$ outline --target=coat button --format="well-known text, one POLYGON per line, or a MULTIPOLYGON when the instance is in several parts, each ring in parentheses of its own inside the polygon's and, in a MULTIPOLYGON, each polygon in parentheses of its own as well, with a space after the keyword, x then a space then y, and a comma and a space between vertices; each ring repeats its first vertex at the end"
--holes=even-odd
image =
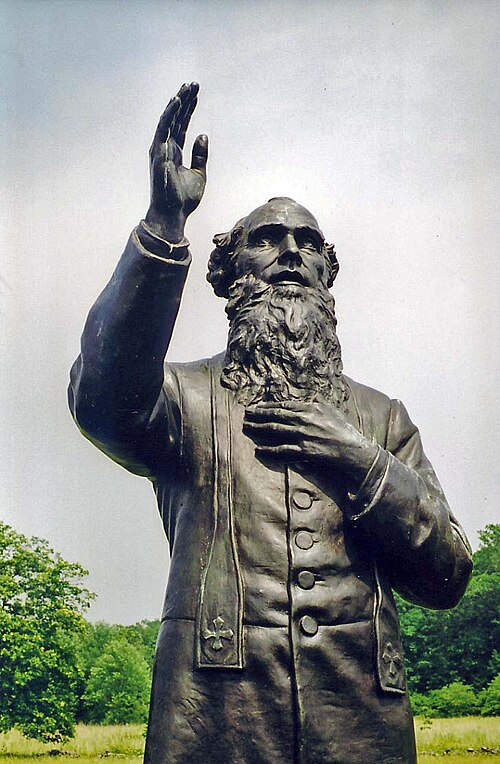
POLYGON ((298 583, 301 588, 307 590, 312 589, 315 585, 315 579, 314 575, 311 571, 307 570, 301 570, 298 575, 298 583))
POLYGON ((312 535, 307 531, 299 531, 295 537, 295 543, 297 547, 303 550, 309 550, 313 545, 314 541, 312 535))
POLYGON ((317 634, 318 630, 318 624, 316 620, 310 616, 306 615, 300 619, 300 627, 303 633, 308 636, 313 636, 317 634))
POLYGON ((297 489, 293 494, 292 500, 295 506, 301 510, 305 510, 309 509, 312 505, 313 501, 313 497, 310 492, 302 489, 297 489))

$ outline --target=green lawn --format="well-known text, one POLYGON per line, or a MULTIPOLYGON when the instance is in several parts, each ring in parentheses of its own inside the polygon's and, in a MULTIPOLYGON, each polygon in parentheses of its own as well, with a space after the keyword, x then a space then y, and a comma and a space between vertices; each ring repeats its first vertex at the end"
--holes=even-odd
POLYGON ((465 717, 453 719, 437 719, 426 721, 415 719, 419 757, 419 764, 436 764, 437 759, 442 759, 443 763, 450 764, 485 764, 489 762, 500 763, 500 718, 465 717))
MULTIPOLYGON (((144 742, 144 727, 139 725, 121 726, 90 726, 79 725, 75 738, 64 745, 42 744, 24 738, 15 730, 0 736, 0 760, 10 761, 16 764, 48 764, 55 761, 54 751, 58 750, 82 764, 96 764, 96 760, 105 757, 126 764, 139 764, 142 760, 142 753, 144 742)), ((458 719, 438 719, 430 721, 416 720, 417 741, 419 752, 419 764, 436 764, 440 760, 445 764, 500 764, 500 718, 467 717, 458 719)))
POLYGON ((14 730, 6 734, 0 736, 0 759, 15 759, 16 763, 35 761, 39 764, 46 761, 54 761, 54 753, 49 757, 41 755, 55 749, 78 758, 79 762, 94 762, 105 753, 110 759, 114 754, 122 762, 137 762, 141 761, 144 744, 144 738, 145 726, 135 725, 91 726, 78 725, 75 738, 69 741, 65 745, 57 744, 42 744, 25 738, 14 730))

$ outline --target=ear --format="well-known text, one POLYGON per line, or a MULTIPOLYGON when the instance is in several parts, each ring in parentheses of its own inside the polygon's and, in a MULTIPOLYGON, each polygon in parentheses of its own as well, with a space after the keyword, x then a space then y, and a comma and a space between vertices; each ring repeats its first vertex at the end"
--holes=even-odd
POLYGON ((238 241, 243 229, 241 226, 236 226, 230 232, 216 234, 213 238, 213 242, 218 249, 222 250, 224 255, 232 255, 234 247, 238 241))
POLYGON ((339 262, 338 262, 334 246, 333 244, 329 244, 325 242, 324 249, 325 257, 328 263, 329 269, 328 280, 327 285, 329 289, 332 286, 337 276, 339 269, 339 262))
POLYGON ((234 252, 242 230, 242 226, 233 228, 230 232, 216 234, 213 238, 215 248, 211 253, 209 260, 208 267, 207 280, 211 283, 216 295, 227 299, 229 296, 229 288, 235 279, 234 262, 234 252))
POLYGON ((215 244, 217 248, 221 249, 226 247, 230 244, 231 240, 231 231, 226 233, 221 233, 214 235, 213 239, 213 243, 215 244))

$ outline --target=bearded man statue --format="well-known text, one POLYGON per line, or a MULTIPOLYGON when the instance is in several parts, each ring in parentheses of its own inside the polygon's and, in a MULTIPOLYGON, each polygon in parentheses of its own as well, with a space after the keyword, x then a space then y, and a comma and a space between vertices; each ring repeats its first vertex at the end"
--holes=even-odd
POLYGON ((413 602, 434 608, 450 608, 460 600, 471 572, 471 550, 422 448, 420 435, 401 402, 349 379, 343 372, 331 289, 338 270, 337 256, 310 212, 289 198, 274 198, 239 221, 229 233, 216 235, 207 275, 217 295, 226 298, 230 332, 225 354, 188 364, 164 363, 191 258, 183 229, 188 215, 199 205, 205 187, 208 141, 202 134, 194 143, 190 169, 181 165, 185 134, 197 100, 198 85, 184 85, 162 115, 151 148, 151 203, 145 218, 133 232, 111 280, 91 310, 83 333, 81 353, 73 367, 69 392, 70 410, 83 433, 115 461, 152 482, 171 551, 170 572, 156 653, 145 759, 147 764, 414 764, 416 759, 413 725, 406 689, 402 647, 393 590, 413 602))
POLYGON ((346 390, 342 376, 340 345, 336 333, 335 301, 328 290, 339 268, 333 247, 326 244, 315 219, 307 210, 289 198, 273 198, 235 226, 230 233, 215 236, 216 249, 212 252, 207 276, 217 295, 228 298, 226 310, 230 325, 225 362, 221 378, 222 384, 235 392, 239 401, 245 405, 262 401, 312 400, 319 398, 345 406, 346 390), (276 250, 277 258, 261 273, 255 251, 253 269, 247 270, 243 262, 243 253, 250 247, 268 258, 270 251, 276 250), (308 249, 315 257, 320 252, 327 279, 318 279, 312 285, 308 260, 300 250, 308 249))

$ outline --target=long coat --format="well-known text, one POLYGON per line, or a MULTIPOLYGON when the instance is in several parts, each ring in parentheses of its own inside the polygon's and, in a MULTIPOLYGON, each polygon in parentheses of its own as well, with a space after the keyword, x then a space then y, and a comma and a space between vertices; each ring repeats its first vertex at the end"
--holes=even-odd
POLYGON ((135 231, 111 280, 90 312, 82 340, 82 351, 73 368, 69 395, 72 412, 83 433, 117 462, 152 481, 171 551, 171 566, 156 654, 145 764, 413 764, 416 760, 413 726, 406 690, 402 650, 393 588, 412 601, 434 608, 452 607, 462 596, 471 570, 470 549, 424 453, 418 431, 401 403, 345 377, 349 389, 348 420, 379 447, 384 466, 353 501, 342 473, 320 474, 297 464, 271 464, 256 458, 253 442, 242 431, 244 408, 220 384, 221 356, 185 365, 164 363, 190 258, 182 251, 177 260, 158 257, 144 249, 135 231))

